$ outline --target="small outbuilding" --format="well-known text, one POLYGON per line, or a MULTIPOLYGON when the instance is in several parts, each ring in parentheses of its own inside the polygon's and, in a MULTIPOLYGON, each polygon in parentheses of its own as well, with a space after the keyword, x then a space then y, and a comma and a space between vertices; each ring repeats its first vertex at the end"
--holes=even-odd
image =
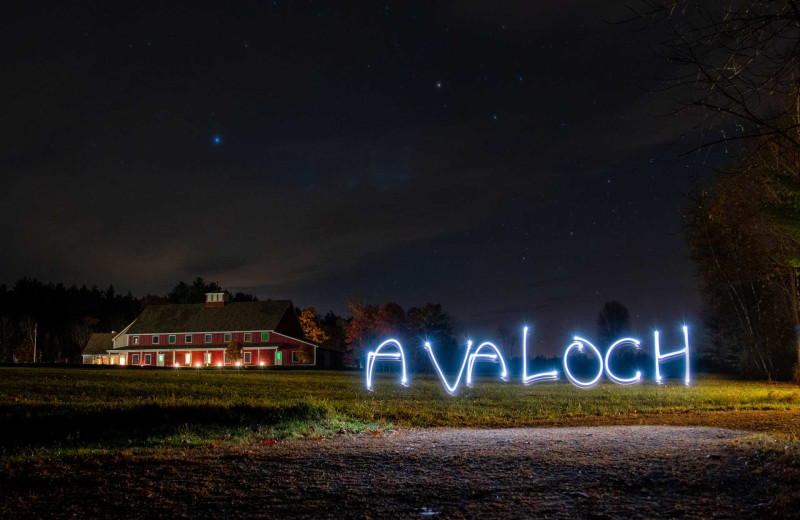
POLYGON ((113 340, 117 333, 114 332, 110 333, 93 333, 90 338, 82 353, 83 364, 117 364, 118 356, 110 356, 108 352, 113 348, 113 340))

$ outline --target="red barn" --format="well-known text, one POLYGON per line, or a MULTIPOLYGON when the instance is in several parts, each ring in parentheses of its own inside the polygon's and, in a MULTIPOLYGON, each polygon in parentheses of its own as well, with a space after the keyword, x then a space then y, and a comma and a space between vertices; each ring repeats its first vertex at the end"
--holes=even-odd
POLYGON ((147 366, 180 367, 230 366, 236 364, 226 355, 226 349, 232 341, 242 345, 241 359, 236 363, 247 366, 302 365, 317 366, 317 345, 304 339, 304 334, 291 300, 273 300, 250 302, 229 302, 226 293, 207 293, 205 304, 169 304, 148 306, 134 321, 114 337, 108 353, 112 364, 147 366))

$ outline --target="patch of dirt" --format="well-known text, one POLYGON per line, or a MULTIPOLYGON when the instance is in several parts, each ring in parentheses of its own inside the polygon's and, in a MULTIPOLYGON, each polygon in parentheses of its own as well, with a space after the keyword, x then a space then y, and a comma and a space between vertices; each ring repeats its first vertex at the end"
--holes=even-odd
POLYGON ((153 451, 146 454, 66 458, 29 465, 5 465, 0 476, 0 518, 231 518, 394 518, 398 517, 487 518, 774 518, 800 517, 799 470, 743 440, 747 432, 703 427, 619 426, 576 428, 480 430, 466 429, 433 429, 401 431, 396 434, 343 436, 333 440, 306 440, 246 447, 216 446, 202 449, 153 451))

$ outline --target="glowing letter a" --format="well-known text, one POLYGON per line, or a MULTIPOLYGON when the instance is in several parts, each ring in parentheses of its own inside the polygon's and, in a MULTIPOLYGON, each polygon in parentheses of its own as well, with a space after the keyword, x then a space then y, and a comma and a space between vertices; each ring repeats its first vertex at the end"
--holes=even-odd
POLYGON ((380 344, 374 352, 369 352, 367 357, 366 374, 366 388, 373 391, 373 371, 375 360, 384 361, 393 361, 400 360, 402 364, 402 375, 401 384, 405 386, 407 385, 406 363, 402 347, 398 341, 393 339, 389 339, 380 344), (391 346, 396 348, 397 352, 380 352, 386 346, 391 346))
POLYGON ((499 359, 502 366, 501 376, 501 380, 508 381, 508 374, 505 362, 501 353, 497 346, 490 342, 485 342, 478 346, 478 347, 473 354, 469 356, 468 368, 466 378, 466 382, 467 386, 471 387, 473 381, 472 376, 475 360, 484 360, 495 361, 499 359), (480 353, 485 347, 494 351, 494 353, 480 353))

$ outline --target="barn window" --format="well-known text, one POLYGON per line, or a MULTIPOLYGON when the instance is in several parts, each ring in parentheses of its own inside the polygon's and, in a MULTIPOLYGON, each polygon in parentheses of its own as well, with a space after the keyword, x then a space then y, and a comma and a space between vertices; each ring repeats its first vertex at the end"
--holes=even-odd
POLYGON ((139 354, 133 354, 131 364, 136 365, 140 364, 139 363, 139 354))
POLYGON ((185 356, 185 364, 187 365, 191 365, 192 357, 191 353, 186 353, 185 356))
POLYGON ((232 334, 228 333, 224 334, 224 342, 226 342, 227 343, 232 341, 232 334))
POLYGON ((145 354, 144 357, 144 365, 151 365, 151 354, 145 354))
POLYGON ((210 365, 212 361, 212 354, 210 353, 205 353, 205 361, 206 365, 210 365))
POLYGON ((169 335, 169 344, 175 344, 176 342, 176 336, 174 335, 169 335))
POLYGON ((192 335, 188 334, 186 334, 185 337, 185 343, 189 344, 192 343, 192 335))
POLYGON ((152 337, 152 343, 154 344, 158 344, 159 342, 159 336, 155 335, 153 336, 152 337))
POLYGON ((134 345, 138 345, 139 343, 139 338, 138 336, 134 336, 133 335, 132 342, 134 345))
POLYGON ((212 341, 212 334, 205 334, 205 343, 211 343, 212 341))
POLYGON ((263 342, 267 342, 269 339, 269 333, 267 332, 262 332, 261 335, 261 341, 263 342))
POLYGON ((245 352, 244 355, 244 363, 246 364, 250 364, 251 362, 251 352, 245 352))
POLYGON ((292 353, 292 362, 295 363, 300 363, 300 358, 299 360, 298 352, 295 350, 293 350, 292 353))
POLYGON ((252 333, 245 333, 244 336, 244 341, 250 343, 248 342, 252 342, 252 333))

